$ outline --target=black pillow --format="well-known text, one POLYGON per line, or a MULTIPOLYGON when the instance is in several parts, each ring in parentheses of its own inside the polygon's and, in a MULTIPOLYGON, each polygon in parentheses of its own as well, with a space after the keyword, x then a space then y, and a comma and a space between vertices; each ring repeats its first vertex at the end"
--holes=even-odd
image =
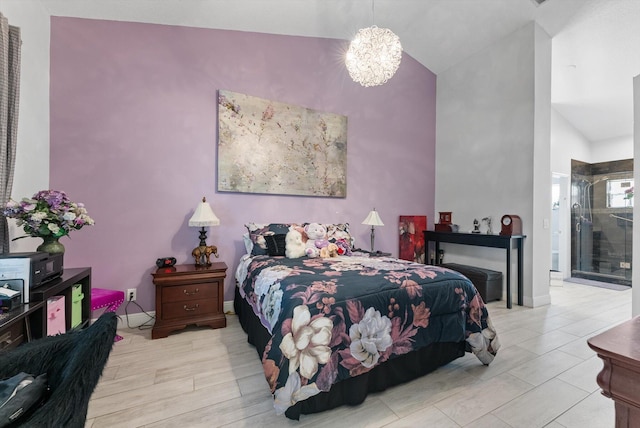
POLYGON ((266 242, 267 248, 267 252, 269 256, 285 256, 286 244, 286 234, 276 234, 272 235, 265 235, 264 238, 266 242))
POLYGON ((22 372, 13 377, 0 381, 0 427, 4 427, 11 424, 30 413, 39 403, 45 396, 47 389, 47 377, 45 373, 36 377, 26 373, 22 372))

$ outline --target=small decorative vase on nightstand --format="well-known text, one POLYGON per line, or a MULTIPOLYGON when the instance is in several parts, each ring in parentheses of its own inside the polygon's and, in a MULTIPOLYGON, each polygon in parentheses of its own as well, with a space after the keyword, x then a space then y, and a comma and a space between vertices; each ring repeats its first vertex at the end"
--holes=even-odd
POLYGON ((39 245, 36 249, 38 251, 50 253, 65 253, 65 248, 63 244, 59 242, 59 237, 51 236, 47 236, 45 237, 40 237, 43 239, 43 243, 39 245))

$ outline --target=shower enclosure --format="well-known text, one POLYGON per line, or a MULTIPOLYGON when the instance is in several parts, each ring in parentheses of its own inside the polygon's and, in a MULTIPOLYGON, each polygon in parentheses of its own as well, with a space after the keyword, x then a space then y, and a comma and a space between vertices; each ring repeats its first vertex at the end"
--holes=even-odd
POLYGON ((571 276, 618 284, 631 285, 632 259, 633 199, 633 159, 590 164, 572 160, 571 195, 571 276))

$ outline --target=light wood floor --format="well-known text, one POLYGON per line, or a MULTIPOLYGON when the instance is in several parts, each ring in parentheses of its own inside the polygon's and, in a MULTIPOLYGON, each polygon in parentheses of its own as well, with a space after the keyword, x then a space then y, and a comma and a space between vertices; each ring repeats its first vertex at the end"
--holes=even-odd
POLYGON ((195 328, 171 335, 164 339, 150 340, 150 330, 120 330, 124 339, 116 344, 102 378, 90 401, 86 427, 270 427, 295 426, 404 427, 426 426, 439 428, 456 427, 491 428, 514 427, 548 427, 605 428, 614 426, 614 406, 612 401, 602 396, 596 382, 596 376, 602 367, 601 361, 587 345, 586 339, 631 317, 631 291, 616 291, 564 282, 563 287, 551 287, 552 305, 533 309, 515 306, 512 310, 505 309, 504 301, 489 304, 489 310, 503 345, 493 363, 487 367, 481 365, 474 355, 469 354, 420 379, 369 396, 361 406, 343 407, 319 414, 303 415, 298 423, 274 414, 271 396, 255 349, 246 343, 246 337, 234 315, 227 315, 228 327, 223 329, 195 328))

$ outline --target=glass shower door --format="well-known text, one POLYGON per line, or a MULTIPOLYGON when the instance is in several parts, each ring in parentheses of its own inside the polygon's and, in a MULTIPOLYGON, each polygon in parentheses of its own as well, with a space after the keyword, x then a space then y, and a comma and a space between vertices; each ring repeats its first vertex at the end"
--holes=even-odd
POLYGON ((572 260, 572 277, 584 278, 604 282, 631 285, 632 264, 633 194, 633 171, 620 171, 604 174, 580 175, 572 174, 572 214, 571 248, 572 260))

